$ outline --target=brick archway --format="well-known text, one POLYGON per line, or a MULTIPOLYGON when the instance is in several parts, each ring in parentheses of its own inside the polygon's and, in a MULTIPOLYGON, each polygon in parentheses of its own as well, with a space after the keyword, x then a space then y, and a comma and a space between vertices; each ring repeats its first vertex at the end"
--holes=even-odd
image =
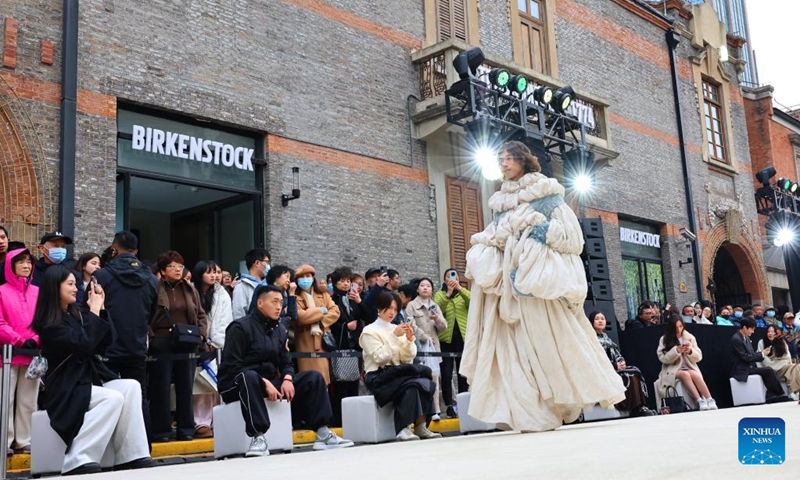
POLYGON ((723 221, 713 227, 706 237, 703 250, 702 260, 703 283, 706 296, 711 297, 706 287, 708 279, 713 276, 713 266, 720 248, 724 248, 732 257, 741 275, 745 290, 756 300, 766 301, 770 299, 765 267, 763 263, 760 245, 753 241, 746 235, 741 235, 737 244, 730 243, 728 235, 727 223, 723 221))

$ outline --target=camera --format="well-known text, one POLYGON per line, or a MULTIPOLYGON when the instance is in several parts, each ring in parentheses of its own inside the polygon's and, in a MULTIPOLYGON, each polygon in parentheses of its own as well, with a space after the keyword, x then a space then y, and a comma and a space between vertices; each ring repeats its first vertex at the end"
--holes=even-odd
POLYGON ((697 238, 695 234, 683 226, 679 231, 682 237, 687 240, 691 242, 695 241, 697 238))
POLYGON ((454 270, 453 270, 449 272, 449 279, 453 280, 457 280, 457 272, 454 270))

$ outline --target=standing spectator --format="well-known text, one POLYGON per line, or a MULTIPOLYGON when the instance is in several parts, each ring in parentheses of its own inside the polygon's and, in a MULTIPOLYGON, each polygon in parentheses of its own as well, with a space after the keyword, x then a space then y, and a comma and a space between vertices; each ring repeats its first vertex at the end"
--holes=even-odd
POLYGON ((221 283, 231 298, 232 298, 233 294, 233 286, 232 284, 233 280, 230 272, 226 271, 222 271, 221 283))
MULTIPOLYGON (((414 318, 408 316, 406 308, 418 295, 416 286, 410 284, 404 284, 399 287, 396 292, 401 301, 401 307, 397 317, 393 322, 394 324, 407 323, 411 323, 416 335, 417 326, 414 322, 414 318)), ((419 351, 419 344, 418 349, 419 351)))
POLYGON ((763 364, 776 372, 780 380, 786 383, 789 390, 790 396, 797 401, 797 392, 800 392, 800 365, 792 363, 792 359, 790 355, 787 343, 779 334, 779 329, 772 325, 769 325, 766 330, 766 338, 759 340, 757 351, 762 353, 763 357, 763 364))
MULTIPOLYGON (((0 286, 0 344, 9 344, 19 348, 38 349, 39 338, 31 328, 36 307, 39 289, 31 283, 34 259, 27 249, 16 249, 9 252, 3 265, 7 282, 0 286)), ((14 448, 23 453, 30 453, 31 425, 32 414, 36 409, 39 387, 38 379, 28 379, 24 376, 31 361, 30 356, 14 355, 11 360, 8 420, 8 432, 7 455, 14 454, 14 448)))
POLYGON ((608 336, 605 332, 606 320, 604 313, 595 311, 589 314, 589 319, 601 345, 615 370, 623 378, 623 382, 626 386, 625 400, 615 405, 617 410, 630 412, 632 416, 651 416, 657 414, 646 406, 648 396, 646 382, 640 370, 634 366, 628 366, 618 347, 608 336))
POLYGON ((86 295, 86 288, 92 280, 92 275, 101 268, 101 260, 100 255, 94 252, 87 252, 80 256, 75 269, 78 289, 78 296, 77 307, 81 307, 85 301, 86 295))
POLYGON ((753 311, 757 326, 766 327, 766 320, 764 317, 765 311, 764 307, 760 304, 754 304, 751 308, 752 312, 753 311))
POLYGON ((780 327, 782 321, 777 317, 775 308, 771 306, 768 306, 765 311, 765 315, 764 319, 767 326, 771 325, 776 327, 780 327))
MULTIPOLYGON (((467 329, 467 323, 470 298, 470 291, 461 286, 459 277, 456 269, 448 269, 445 273, 442 288, 435 296, 434 300, 439 306, 447 324, 447 328, 439 334, 442 352, 462 353, 467 329)), ((443 397, 447 410, 447 417, 456 418, 458 414, 453 391, 453 379, 454 365, 457 376, 458 393, 466 392, 468 388, 466 378, 458 374, 461 363, 461 357, 442 357, 441 372, 443 397)))
MULTIPOLYGON (((297 286, 293 277, 293 271, 287 266, 281 264, 271 268, 266 280, 268 285, 273 285, 281 289, 283 296, 283 306, 281 311, 280 322, 287 332, 291 332, 291 326, 293 322, 297 322, 297 298, 296 294, 297 286)), ((290 339, 290 343, 293 343, 293 339, 290 339)))
POLYGON ((657 353, 658 357, 663 365, 656 384, 657 404, 661 404, 659 400, 665 396, 667 387, 675 387, 677 381, 681 381, 688 394, 695 400, 700 410, 716 410, 717 406, 697 365, 702 359, 702 353, 697 344, 695 337, 684 329, 683 321, 679 315, 671 315, 666 325, 665 334, 660 338, 657 353))
POLYGON ((655 312, 656 307, 654 303, 650 301, 644 301, 639 305, 636 318, 628 320, 625 325, 625 330, 634 330, 654 326, 659 318, 658 314, 655 312))
POLYGON ((282 307, 282 293, 277 286, 258 286, 254 293, 257 307, 248 315, 233 322, 228 331, 219 372, 219 382, 220 394, 226 403, 240 401, 246 432, 251 439, 250 447, 244 456, 251 457, 270 455, 264 434, 270 429, 270 421, 265 399, 272 401, 285 399, 291 403, 293 424, 317 431, 313 449, 320 450, 343 448, 353 446, 353 441, 341 439, 328 427, 332 413, 325 380, 320 373, 314 370, 307 370, 296 374, 287 349, 287 332, 280 324, 279 320, 282 307))
MULTIPOLYGON (((201 346, 207 339, 207 316, 201 305, 201 301, 198 291, 183 279, 184 259, 178 252, 168 251, 160 256, 157 263, 162 276, 159 286, 157 307, 150 323, 153 338, 150 343, 149 352, 151 356, 167 355, 179 353, 196 353, 197 346, 175 344, 171 332, 173 325, 193 325, 199 327, 201 346)), ((171 440, 170 383, 175 383, 177 435, 177 440, 192 440, 195 432, 192 400, 195 360, 170 360, 150 363, 148 369, 153 442, 165 442, 171 440)))
POLYGON ((367 292, 373 288, 377 282, 377 280, 384 272, 379 268, 372 267, 367 270, 364 276, 366 284, 362 286, 365 292, 367 292))
MULTIPOLYGON (((301 266, 295 274, 297 284, 301 291, 297 299, 297 321, 294 326, 294 340, 297 352, 323 352, 322 345, 322 337, 338 319, 340 315, 340 311, 324 286, 322 289, 315 279, 316 271, 312 266, 306 264, 301 266)), ((321 373, 326 384, 330 384, 329 367, 329 360, 325 358, 299 358, 297 362, 299 371, 315 370, 321 373)))
POLYGON ((797 339, 798 332, 800 328, 794 325, 794 316, 791 311, 788 311, 783 314, 783 322, 779 327, 779 335, 784 338, 788 346, 790 356, 793 360, 798 358, 797 339))
POLYGON ((247 252, 245 256, 245 263, 248 273, 242 275, 240 281, 234 288, 232 302, 232 313, 234 319, 242 317, 248 313, 247 311, 251 304, 253 293, 256 287, 265 283, 265 279, 270 269, 270 255, 265 249, 257 248, 247 252))
POLYGON ((95 277, 103 289, 105 296, 105 307, 109 314, 112 327, 112 341, 106 352, 108 358, 107 367, 121 378, 135 380, 141 385, 141 392, 143 416, 148 435, 150 439, 150 410, 148 394, 147 369, 145 359, 147 354, 148 326, 155 310, 159 287, 158 281, 147 265, 137 258, 138 248, 138 237, 129 231, 121 231, 116 233, 112 242, 111 259, 105 267, 95 272, 95 277))
MULTIPOLYGON (((352 288, 351 277, 353 273, 349 267, 339 267, 331 275, 334 288, 333 299, 340 312, 339 318, 331 327, 331 331, 337 343, 337 350, 353 350, 359 348, 358 340, 364 327, 362 307, 362 302, 359 294, 352 288)), ((341 403, 344 398, 359 395, 359 380, 349 381, 338 381, 333 377, 331 385, 331 403, 333 410, 333 426, 341 426, 341 403)))
MULTIPOLYGON (((200 297, 200 304, 208 319, 208 343, 212 349, 224 347, 225 330, 232 321, 231 299, 225 290, 218 282, 217 271, 222 271, 214 261, 200 261, 195 265, 193 273, 194 285, 200 297)), ((195 426, 194 438, 213 438, 212 421, 213 408, 218 404, 218 395, 216 391, 193 395, 193 406, 195 426)), ((195 377, 195 383, 197 381, 198 371, 195 377)), ((201 370, 205 367, 201 366, 201 370)))
POLYGON ((34 265, 34 274, 31 282, 38 287, 43 280, 45 270, 54 265, 63 265, 68 268, 74 267, 74 261, 65 261, 67 256, 67 251, 66 246, 73 243, 71 238, 62 234, 61 232, 55 232, 46 234, 42 237, 38 248, 42 256, 34 265))
POLYGON ((46 409, 51 427, 61 438, 67 446, 62 468, 62 475, 97 473, 101 471, 100 461, 109 444, 113 445, 115 469, 144 468, 152 465, 141 408, 141 389, 136 381, 120 379, 97 358, 111 341, 111 325, 107 319, 101 316, 104 304, 104 293, 100 285, 91 284, 86 304, 90 310, 83 314, 74 306, 78 296, 75 275, 61 265, 47 269, 42 280, 32 329, 40 336, 42 354, 50 366, 44 378, 47 389, 46 409))
POLYGON ((700 318, 696 320, 696 323, 710 325, 714 324, 715 318, 713 314, 712 308, 708 306, 704 306, 700 318))
POLYGON ((393 291, 397 291, 400 287, 401 283, 400 275, 398 271, 393 269, 388 269, 386 272, 389 278, 389 282, 386 285, 386 287, 393 291))
POLYGON ((351 278, 351 283, 357 286, 356 291, 359 295, 363 297, 364 291, 364 278, 360 275, 356 273, 355 272, 351 278))
POLYGON ((0 225, 0 285, 4 284, 5 281, 4 270, 5 272, 4 263, 6 260, 7 254, 9 250, 9 239, 8 232, 4 226, 0 225))
POLYGON ((734 359, 731 376, 739 382, 747 382, 749 375, 760 375, 767 390, 767 402, 769 403, 787 400, 779 379, 775 371, 768 367, 757 367, 755 363, 764 361, 764 355, 771 355, 771 349, 767 349, 763 352, 754 352, 750 337, 755 330, 755 322, 749 318, 742 318, 740 330, 731 337, 731 347, 734 359))
POLYGON ((394 412, 394 423, 398 441, 407 441, 441 437, 441 434, 431 432, 427 427, 428 420, 433 413, 433 396, 435 388, 429 367, 411 364, 417 352, 414 342, 413 328, 408 322, 397 325, 391 323, 399 311, 400 301, 396 294, 382 292, 376 300, 379 315, 378 320, 364 328, 359 341, 363 351, 364 367, 366 372, 365 383, 380 407, 392 403, 394 412), (412 422, 416 425, 413 434, 408 427, 412 422))
POLYGON ((383 266, 381 269, 369 269, 366 274, 368 288, 363 298, 366 316, 365 320, 365 324, 369 324, 376 320, 378 315, 376 305, 377 296, 382 292, 389 292, 392 290, 388 288, 389 279, 388 272, 383 266))
MULTIPOLYGON (((433 282, 428 278, 421 278, 417 288, 417 297, 406 306, 406 318, 417 327, 416 336, 422 347, 422 351, 432 353, 441 353, 439 335, 447 329, 447 322, 438 306, 433 300, 433 282)), ((434 421, 438 421, 442 410, 439 400, 441 370, 440 365, 442 357, 429 357, 421 359, 432 371, 432 379, 436 386, 433 398, 434 421)))

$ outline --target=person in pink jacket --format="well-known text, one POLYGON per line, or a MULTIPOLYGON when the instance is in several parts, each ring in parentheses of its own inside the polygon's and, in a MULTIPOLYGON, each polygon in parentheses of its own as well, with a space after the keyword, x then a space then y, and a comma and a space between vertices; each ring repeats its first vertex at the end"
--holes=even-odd
MULTIPOLYGON (((19 348, 38 348, 39 338, 30 327, 34 316, 38 295, 38 287, 31 284, 33 273, 34 258, 27 249, 16 249, 8 253, 4 267, 6 283, 0 286, 0 344, 9 344, 19 348)), ((32 414, 36 409, 39 386, 38 379, 26 379, 25 374, 32 357, 17 355, 12 357, 7 455, 13 454, 15 449, 20 452, 30 452, 31 424, 32 414)))

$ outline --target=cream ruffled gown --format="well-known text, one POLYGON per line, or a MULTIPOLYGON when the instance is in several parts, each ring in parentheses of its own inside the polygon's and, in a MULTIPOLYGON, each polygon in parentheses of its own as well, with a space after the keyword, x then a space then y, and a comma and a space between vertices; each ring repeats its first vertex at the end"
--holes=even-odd
POLYGON ((577 419, 582 408, 597 403, 606 408, 623 400, 625 389, 621 379, 612 368, 582 308, 587 291, 584 267, 580 258, 583 242, 580 226, 574 213, 563 200, 564 188, 555 180, 538 173, 522 176, 519 182, 505 181, 501 190, 490 197, 489 204, 495 219, 483 232, 471 236, 472 247, 467 254, 466 276, 473 281, 464 354, 460 371, 469 380, 471 395, 469 415, 486 422, 505 424, 520 431, 547 431, 577 419))

